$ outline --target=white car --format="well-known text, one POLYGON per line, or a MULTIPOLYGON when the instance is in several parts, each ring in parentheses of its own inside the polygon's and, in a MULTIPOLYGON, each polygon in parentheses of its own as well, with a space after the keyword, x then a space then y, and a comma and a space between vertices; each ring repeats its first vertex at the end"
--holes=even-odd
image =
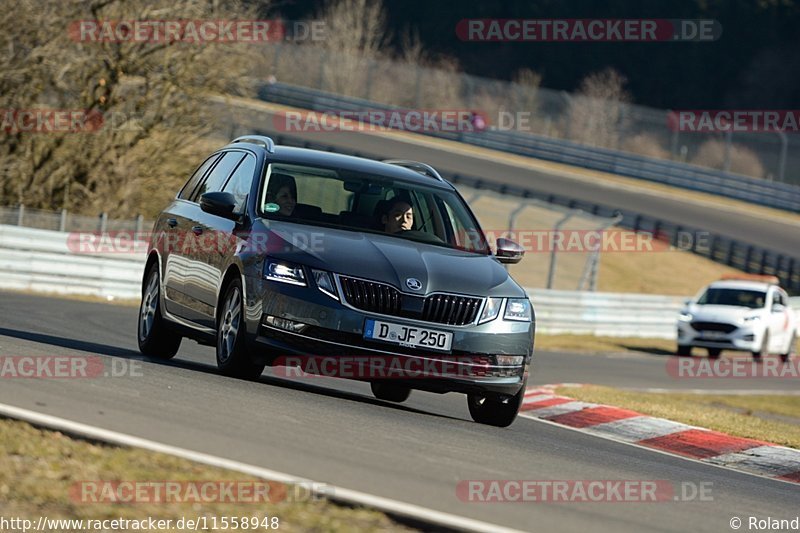
POLYGON ((767 354, 780 354, 784 361, 788 361, 794 350, 798 329, 798 318, 790 305, 786 292, 777 285, 778 279, 772 276, 747 276, 746 279, 725 279, 712 283, 701 291, 695 299, 687 301, 678 318, 677 333, 677 355, 691 355, 692 347, 706 348, 709 357, 717 358, 722 350, 749 351, 756 360, 767 354))

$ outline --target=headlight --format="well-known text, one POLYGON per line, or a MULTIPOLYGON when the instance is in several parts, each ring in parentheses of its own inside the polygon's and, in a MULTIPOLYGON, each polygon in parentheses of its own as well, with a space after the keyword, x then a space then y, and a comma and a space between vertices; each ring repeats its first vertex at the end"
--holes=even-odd
POLYGON ((685 311, 681 311, 678 317, 679 322, 680 321, 687 322, 691 321, 693 317, 691 313, 685 311))
POLYGON ((487 300, 478 322, 479 324, 493 320, 498 316, 502 303, 503 298, 498 298, 489 297, 487 300))
POLYGON ((269 280, 296 285, 303 286, 307 285, 304 272, 302 266, 293 263, 267 258, 265 262, 264 273, 264 277, 269 280))
POLYGON ((744 317, 744 322, 752 322, 761 320, 761 316, 759 315, 754 315, 750 316, 744 317))
POLYGON ((312 272, 315 282, 319 290, 329 296, 337 300, 339 300, 332 276, 328 271, 312 269, 312 272))
POLYGON ((515 299, 509 299, 506 305, 506 309, 504 315, 504 320, 530 322, 532 319, 532 308, 529 300, 524 298, 517 298, 515 299))

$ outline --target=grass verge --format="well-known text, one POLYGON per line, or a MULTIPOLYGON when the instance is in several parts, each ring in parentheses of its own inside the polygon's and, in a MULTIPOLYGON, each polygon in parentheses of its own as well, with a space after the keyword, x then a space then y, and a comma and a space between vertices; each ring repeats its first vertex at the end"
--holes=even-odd
POLYGON ((644 414, 719 431, 735 436, 755 439, 800 449, 800 424, 777 417, 800 418, 800 396, 760 395, 732 395, 680 393, 657 393, 626 391, 609 387, 588 385, 580 387, 560 387, 556 389, 557 393, 582 401, 611 405, 636 411, 644 414))
POLYGON ((82 501, 79 483, 88 481, 185 482, 219 481, 260 482, 265 481, 236 472, 210 467, 179 458, 143 450, 104 445, 71 438, 58 432, 39 429, 20 421, 0 418, 0 516, 28 518, 35 524, 41 515, 49 518, 105 520, 118 518, 141 520, 150 517, 172 520, 173 527, 167 531, 180 531, 175 526, 178 519, 206 516, 208 525, 213 517, 278 517, 281 531, 324 531, 329 532, 407 530, 382 513, 367 509, 344 507, 325 501, 289 501, 283 497, 285 486, 273 482, 269 484, 269 495, 277 494, 277 503, 250 502, 228 503, 194 503, 196 499, 187 503, 87 503, 82 501))

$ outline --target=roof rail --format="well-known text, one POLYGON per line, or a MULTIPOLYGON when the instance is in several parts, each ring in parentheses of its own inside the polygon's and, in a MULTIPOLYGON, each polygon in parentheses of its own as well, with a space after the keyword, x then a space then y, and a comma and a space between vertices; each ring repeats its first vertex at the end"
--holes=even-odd
POLYGON ((267 152, 274 153, 275 149, 275 144, 273 140, 269 137, 261 135, 247 135, 238 137, 231 142, 234 143, 248 143, 253 144, 260 145, 266 148, 267 152))
POLYGON ((445 181, 439 173, 431 166, 427 164, 410 160, 390 160, 382 160, 383 163, 396 165, 411 169, 443 182, 445 181))

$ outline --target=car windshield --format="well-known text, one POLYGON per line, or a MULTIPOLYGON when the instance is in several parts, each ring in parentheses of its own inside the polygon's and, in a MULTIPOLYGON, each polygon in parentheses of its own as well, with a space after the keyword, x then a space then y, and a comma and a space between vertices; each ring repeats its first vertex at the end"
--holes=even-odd
POLYGON ((304 224, 337 228, 353 231, 378 233, 439 246, 482 254, 491 253, 480 227, 460 196, 453 191, 390 178, 337 169, 273 163, 267 167, 260 195, 259 214, 266 219, 283 220, 304 224))
POLYGON ((701 297, 697 303, 701 305, 715 305, 732 306, 754 308, 763 308, 766 300, 766 293, 761 291, 726 288, 709 288, 701 297))

